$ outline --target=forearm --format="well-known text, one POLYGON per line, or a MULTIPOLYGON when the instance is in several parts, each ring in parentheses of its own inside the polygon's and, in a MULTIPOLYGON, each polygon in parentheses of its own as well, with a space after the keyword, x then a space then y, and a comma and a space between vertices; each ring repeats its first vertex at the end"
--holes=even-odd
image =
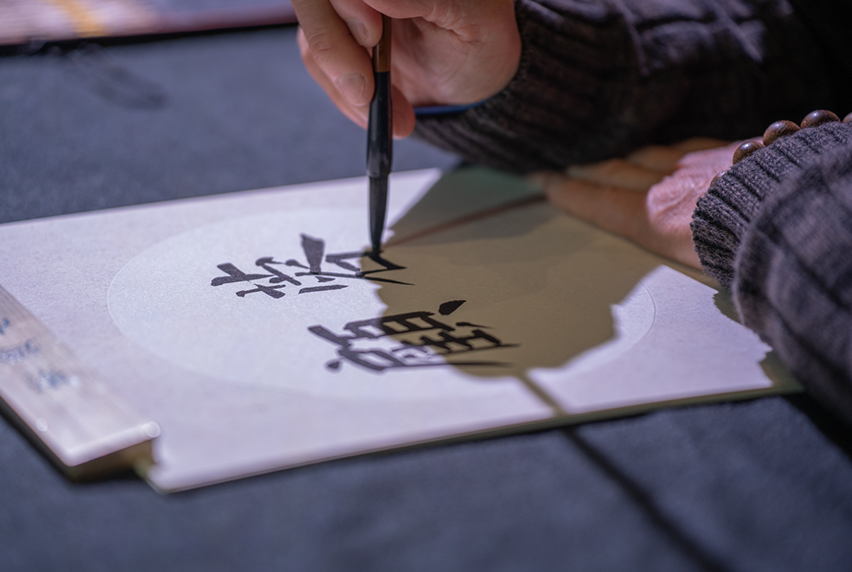
POLYGON ((699 200, 692 226, 696 248, 707 272, 729 287, 745 324, 759 333, 777 352, 798 379, 819 399, 852 424, 852 247, 852 124, 835 123, 801 131, 779 140, 736 165, 714 183, 705 198, 699 200))
POLYGON ((519 70, 507 88, 481 105, 458 114, 419 118, 416 133, 427 141, 456 152, 473 162, 516 171, 530 171, 590 162, 625 153, 643 144, 674 141, 697 135, 725 138, 741 138, 752 134, 779 117, 800 115, 811 108, 832 105, 826 71, 821 69, 816 46, 785 0, 741 2, 718 0, 713 3, 685 0, 674 9, 671 2, 603 1, 593 4, 571 0, 516 0, 516 12, 523 45, 519 70))

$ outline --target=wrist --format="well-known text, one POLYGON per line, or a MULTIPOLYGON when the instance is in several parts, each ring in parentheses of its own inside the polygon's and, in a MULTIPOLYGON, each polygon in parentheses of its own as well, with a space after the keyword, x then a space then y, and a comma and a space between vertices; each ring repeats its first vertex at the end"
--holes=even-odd
POLYGON ((764 201, 784 181, 794 176, 813 162, 826 151, 852 136, 852 114, 846 118, 847 123, 835 121, 802 129, 773 140, 768 138, 769 144, 750 153, 729 169, 715 178, 706 195, 699 200, 691 224, 695 248, 705 272, 726 287, 730 287, 735 278, 735 267, 740 246, 753 221, 758 217, 764 201))

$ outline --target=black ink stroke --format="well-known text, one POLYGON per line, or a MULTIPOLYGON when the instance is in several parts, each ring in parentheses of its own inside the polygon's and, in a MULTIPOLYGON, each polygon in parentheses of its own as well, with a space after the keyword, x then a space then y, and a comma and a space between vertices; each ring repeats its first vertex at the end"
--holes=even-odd
MULTIPOLYGON (((325 364, 327 368, 336 371, 346 362, 379 373, 391 369, 398 369, 445 366, 481 366, 506 367, 512 365, 504 362, 475 360, 450 361, 446 358, 492 349, 518 347, 518 344, 505 344, 497 336, 485 331, 486 327, 463 322, 450 325, 435 318, 433 312, 421 311, 350 322, 343 327, 344 333, 338 335, 322 325, 310 326, 308 330, 315 335, 337 346, 338 358, 325 364)), ((457 301, 446 302, 439 307, 450 314, 466 301, 457 301)))
POLYGON ((456 300, 443 303, 439 307, 439 312, 442 316, 446 316, 451 314, 455 311, 462 305, 466 302, 463 300, 456 300))
POLYGON ((245 282, 251 285, 252 289, 244 289, 236 292, 237 296, 243 298, 251 294, 262 293, 274 299, 279 299, 285 296, 284 289, 289 285, 299 287, 298 294, 305 294, 336 290, 347 288, 347 284, 331 283, 340 280, 369 280, 375 282, 403 285, 410 285, 409 283, 375 276, 380 273, 406 269, 371 251, 363 251, 325 254, 325 241, 301 233, 301 245, 307 265, 295 259, 289 259, 285 262, 280 262, 269 256, 258 258, 254 264, 266 273, 250 273, 242 271, 234 263, 226 262, 217 266, 225 275, 212 278, 211 286, 216 287, 228 284, 245 282), (365 258, 372 260, 379 268, 363 271, 353 262, 365 258), (278 268, 283 266, 302 270, 288 274, 278 268), (330 265, 331 269, 323 269, 323 263, 330 265), (309 280, 314 284, 304 284, 309 280))

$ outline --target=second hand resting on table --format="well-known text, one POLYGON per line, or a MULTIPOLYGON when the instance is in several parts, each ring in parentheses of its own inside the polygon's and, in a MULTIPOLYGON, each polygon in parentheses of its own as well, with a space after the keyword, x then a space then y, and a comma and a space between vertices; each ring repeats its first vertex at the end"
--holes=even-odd
POLYGON ((701 265, 694 248, 690 225, 697 201, 707 192, 714 177, 731 167, 733 154, 740 142, 729 144, 713 139, 695 138, 670 146, 650 146, 630 154, 624 159, 614 159, 595 164, 569 167, 565 172, 543 172, 534 174, 530 177, 543 188, 549 201, 561 210, 590 222, 606 230, 626 237, 653 252, 700 269, 701 265))

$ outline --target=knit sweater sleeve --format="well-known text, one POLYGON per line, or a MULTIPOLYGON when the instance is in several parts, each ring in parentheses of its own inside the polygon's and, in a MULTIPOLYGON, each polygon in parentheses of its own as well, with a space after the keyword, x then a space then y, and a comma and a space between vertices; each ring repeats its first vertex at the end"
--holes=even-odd
POLYGON ((455 152, 471 162, 514 171, 529 171, 585 163, 623 154, 644 144, 670 142, 700 135, 731 139, 748 137, 779 117, 798 116, 813 108, 833 108, 834 103, 814 38, 784 0, 516 0, 516 15, 522 40, 520 69, 507 88, 484 103, 456 114, 419 117, 415 133, 426 141, 455 152))
POLYGON ((834 123, 807 129, 781 139, 743 160, 714 182, 706 196, 699 201, 691 226, 697 251, 706 271, 730 288, 742 320, 776 350, 783 361, 814 396, 852 425, 852 124, 834 123))

